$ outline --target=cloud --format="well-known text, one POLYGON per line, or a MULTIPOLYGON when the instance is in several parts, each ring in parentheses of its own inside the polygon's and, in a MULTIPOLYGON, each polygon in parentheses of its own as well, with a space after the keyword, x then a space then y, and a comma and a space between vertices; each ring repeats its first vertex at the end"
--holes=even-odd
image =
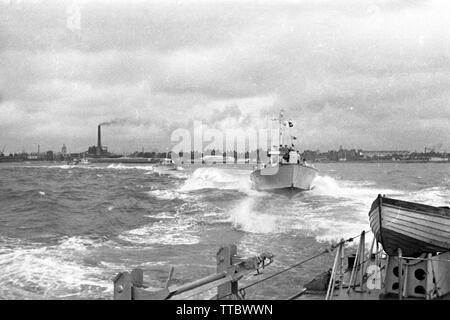
POLYGON ((200 119, 217 128, 264 126, 267 113, 276 114, 282 106, 295 121, 302 147, 328 149, 340 146, 371 148, 420 149, 444 140, 444 148, 450 149, 450 125, 450 95, 447 89, 450 83, 450 6, 444 1, 230 1, 150 1, 36 1, 0 2, 0 142, 15 145, 17 152, 32 139, 45 141, 49 148, 58 148, 64 142, 80 151, 95 143, 96 125, 112 119, 130 119, 125 126, 105 128, 104 139, 111 149, 131 151, 142 146, 164 148, 169 144, 170 131, 177 127, 189 127, 193 120, 200 119), (80 29, 73 31, 66 25, 71 12, 68 8, 75 4, 80 10, 80 29))

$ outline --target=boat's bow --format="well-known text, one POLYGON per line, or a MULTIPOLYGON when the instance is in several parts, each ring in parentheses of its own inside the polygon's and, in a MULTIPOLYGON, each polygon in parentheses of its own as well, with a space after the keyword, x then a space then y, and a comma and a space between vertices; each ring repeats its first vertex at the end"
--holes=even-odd
POLYGON ((258 169, 252 172, 251 177, 255 189, 260 190, 294 189, 303 190, 310 190, 312 186, 312 182, 317 174, 317 169, 310 166, 299 164, 279 164, 274 166, 258 169))

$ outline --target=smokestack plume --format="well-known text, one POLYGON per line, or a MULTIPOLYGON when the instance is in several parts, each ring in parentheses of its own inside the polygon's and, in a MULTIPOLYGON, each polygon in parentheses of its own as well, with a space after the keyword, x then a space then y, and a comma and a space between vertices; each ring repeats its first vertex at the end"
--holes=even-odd
POLYGON ((98 149, 101 149, 101 125, 98 125, 98 145, 97 143, 98 149))

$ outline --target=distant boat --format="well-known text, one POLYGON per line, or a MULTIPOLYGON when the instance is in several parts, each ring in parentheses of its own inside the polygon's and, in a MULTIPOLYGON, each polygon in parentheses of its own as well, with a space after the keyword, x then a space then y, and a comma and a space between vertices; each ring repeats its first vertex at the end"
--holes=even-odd
MULTIPOLYGON (((268 153, 269 160, 267 164, 259 165, 250 175, 251 180, 255 189, 260 191, 267 190, 295 190, 302 191, 312 189, 312 182, 317 174, 318 170, 311 165, 307 164, 305 160, 301 158, 299 151, 293 149, 294 146, 291 141, 291 147, 284 146, 272 146, 268 153)), ((273 120, 278 120, 279 128, 280 143, 283 142, 284 126, 289 125, 289 128, 293 126, 292 122, 284 120, 283 111, 281 111, 279 117, 273 120)))
POLYGON ((80 163, 80 159, 75 159, 67 161, 67 165, 78 165, 80 163))
POLYGON ((175 166, 175 165, 174 161, 170 158, 165 158, 161 159, 159 164, 163 166, 175 166))
POLYGON ((386 253, 393 256, 398 254, 398 248, 401 248, 403 256, 412 256, 426 252, 445 252, 450 251, 450 208, 446 207, 437 207, 405 201, 393 199, 379 195, 373 203, 369 213, 370 223, 372 230, 376 237, 377 241, 381 243, 386 253))
POLYGON ((175 171, 182 171, 183 169, 182 167, 177 165, 171 158, 162 158, 164 159, 160 159, 159 166, 165 167, 168 169, 166 170, 175 171))
POLYGON ((448 162, 449 160, 449 158, 447 157, 430 157, 429 160, 429 162, 448 162))
POLYGON ((68 165, 88 165, 92 163, 86 158, 83 158, 79 159, 76 158, 72 160, 67 162, 68 165))
POLYGON ((88 159, 84 158, 82 158, 79 163, 79 164, 84 165, 89 165, 90 163, 90 161, 88 159))

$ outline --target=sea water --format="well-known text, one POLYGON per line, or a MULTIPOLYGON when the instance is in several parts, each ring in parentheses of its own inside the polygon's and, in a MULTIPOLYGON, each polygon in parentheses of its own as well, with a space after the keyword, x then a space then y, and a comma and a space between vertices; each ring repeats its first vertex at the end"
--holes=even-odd
MULTIPOLYGON (((144 269, 146 282, 154 289, 163 287, 171 265, 175 267, 172 284, 181 284, 215 273, 215 256, 221 244, 236 243, 239 256, 248 257, 265 252, 275 253, 275 261, 262 276, 251 276, 241 281, 242 286, 316 254, 343 238, 353 237, 370 228, 367 214, 377 194, 437 206, 450 206, 450 163, 318 163, 319 174, 313 183, 313 190, 294 194, 259 192, 252 189, 249 177, 251 166, 184 166, 182 171, 146 165, 98 164, 74 166, 34 162, 29 163, 0 163, 0 299, 112 299, 112 279, 117 273, 139 267, 144 269)), ((257 299, 283 299, 300 291, 305 283, 331 266, 334 253, 330 253, 272 279, 248 289, 247 297, 257 299)))

